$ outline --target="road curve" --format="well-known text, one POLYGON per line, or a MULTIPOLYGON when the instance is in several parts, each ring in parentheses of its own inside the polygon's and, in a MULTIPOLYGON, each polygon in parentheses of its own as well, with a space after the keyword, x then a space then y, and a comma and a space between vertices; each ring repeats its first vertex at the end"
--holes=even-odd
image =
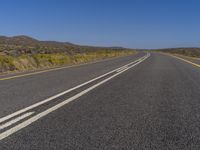
POLYGON ((11 128, 16 127, 16 124, 22 124, 28 118, 33 118, 36 112, 39 114, 50 108, 54 108, 65 101, 75 96, 77 98, 54 111, 7 137, 0 140, 0 149, 10 150, 47 149, 112 149, 195 149, 200 149, 200 68, 197 67, 173 57, 161 54, 151 53, 150 57, 145 57, 146 53, 140 53, 135 56, 131 56, 98 63, 41 74, 9 80, 0 81, 0 114, 1 118, 19 110, 25 108, 73 87, 102 75, 106 75, 73 91, 55 98, 55 100, 30 110, 3 122, 0 125, 0 135, 11 128), (81 95, 84 90, 85 94, 81 95))

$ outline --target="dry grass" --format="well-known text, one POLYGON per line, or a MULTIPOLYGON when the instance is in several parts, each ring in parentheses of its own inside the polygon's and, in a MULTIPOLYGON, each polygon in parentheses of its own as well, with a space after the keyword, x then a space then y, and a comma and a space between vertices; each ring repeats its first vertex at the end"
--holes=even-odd
POLYGON ((41 69, 59 66, 75 64, 84 63, 98 60, 108 58, 131 55, 135 53, 135 51, 125 50, 120 50, 116 51, 110 50, 103 50, 99 51, 82 53, 71 55, 69 55, 65 53, 45 54, 24 55, 17 56, 17 57, 5 55, 0 54, 0 71, 1 73, 9 71, 25 71, 30 70, 41 69))

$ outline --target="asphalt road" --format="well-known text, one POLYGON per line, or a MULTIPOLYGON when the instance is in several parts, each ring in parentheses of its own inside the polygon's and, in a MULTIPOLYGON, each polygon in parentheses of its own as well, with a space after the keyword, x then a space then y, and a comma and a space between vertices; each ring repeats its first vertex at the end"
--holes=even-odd
POLYGON ((0 80, 0 149, 5 150, 40 150, 85 149, 89 149, 93 150, 98 149, 163 149, 177 149, 196 150, 200 149, 200 68, 176 58, 161 54, 151 53, 150 57, 145 53, 140 53, 134 56, 130 56, 82 66, 75 67, 28 76, 10 79, 10 80, 0 80), (65 91, 90 80, 90 82, 74 89, 70 91, 65 91), (34 107, 29 107, 38 102, 45 102, 42 100, 48 100, 47 102, 34 107), (66 92, 52 98, 46 99, 64 91, 66 92))

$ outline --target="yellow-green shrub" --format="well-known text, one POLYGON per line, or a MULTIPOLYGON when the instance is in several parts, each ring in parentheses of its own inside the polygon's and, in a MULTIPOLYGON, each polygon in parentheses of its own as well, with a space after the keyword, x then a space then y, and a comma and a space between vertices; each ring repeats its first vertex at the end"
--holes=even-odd
POLYGON ((96 60, 114 57, 123 56, 133 54, 136 52, 134 51, 128 51, 116 50, 118 51, 110 50, 102 50, 100 51, 96 51, 92 52, 82 53, 71 55, 70 56, 64 53, 48 54, 43 54, 27 55, 23 55, 16 57, 9 56, 5 55, 0 55, 0 72, 18 70, 20 71, 25 70, 31 70, 51 67, 64 65, 71 64, 83 63, 90 62, 96 60))

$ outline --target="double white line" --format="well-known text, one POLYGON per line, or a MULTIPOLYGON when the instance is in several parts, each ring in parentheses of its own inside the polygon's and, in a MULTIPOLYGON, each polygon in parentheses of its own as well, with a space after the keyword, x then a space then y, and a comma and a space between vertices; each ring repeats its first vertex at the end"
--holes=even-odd
POLYGON ((0 140, 1 140, 7 137, 24 128, 33 123, 39 119, 60 108, 72 101, 80 97, 99 86, 107 82, 117 76, 130 69, 139 64, 148 58, 150 55, 148 52, 147 55, 135 61, 116 69, 98 77, 84 83, 75 87, 58 94, 47 99, 37 103, 25 108, 18 111, 2 118, 0 118, 0 124, 3 123, 3 125, 0 125, 0 130, 12 125, 25 118, 28 117, 34 113, 35 112, 28 112, 29 111, 35 108, 53 100, 59 97, 77 89, 95 81, 102 78, 108 76, 106 75, 113 74, 113 73, 115 74, 111 76, 98 83, 97 83, 75 95, 66 100, 61 102, 62 103, 57 104, 54 106, 44 111, 39 113, 32 117, 31 117, 23 122, 1 133, 0 134, 0 140), (14 117, 19 116, 17 115, 22 115, 16 118, 15 119, 14 117), (9 121, 10 119, 14 118, 14 120, 9 121), (27 112, 29 113, 24 114, 22 114, 26 112, 27 112), (3 122, 5 122, 8 121, 9 122, 5 123, 3 122))

